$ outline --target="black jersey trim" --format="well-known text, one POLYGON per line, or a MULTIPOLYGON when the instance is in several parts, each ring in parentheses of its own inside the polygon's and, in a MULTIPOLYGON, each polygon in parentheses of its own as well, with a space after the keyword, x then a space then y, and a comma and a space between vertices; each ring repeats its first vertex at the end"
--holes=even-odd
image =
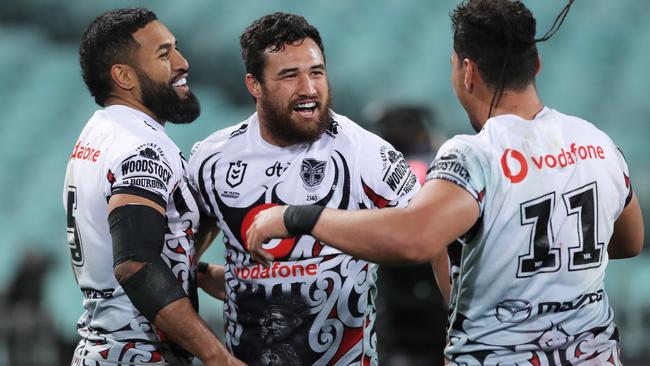
POLYGON ((160 195, 148 190, 139 187, 133 186, 129 186, 125 187, 119 187, 112 189, 111 193, 112 195, 119 194, 129 194, 142 197, 153 201, 158 204, 164 208, 166 208, 167 204, 166 200, 160 195))
MULTIPOLYGON (((211 202, 209 194, 206 188, 206 184, 204 177, 204 169, 209 160, 222 152, 215 152, 202 161, 199 167, 198 172, 198 180, 199 190, 202 197, 205 203, 210 210, 209 214, 216 218, 216 213, 214 207, 211 202)), ((210 177, 211 175, 212 186, 215 187, 215 176, 216 165, 220 159, 218 159, 212 164, 210 177)), ((213 192, 215 196, 215 201, 218 194, 215 188, 213 188, 213 192)))

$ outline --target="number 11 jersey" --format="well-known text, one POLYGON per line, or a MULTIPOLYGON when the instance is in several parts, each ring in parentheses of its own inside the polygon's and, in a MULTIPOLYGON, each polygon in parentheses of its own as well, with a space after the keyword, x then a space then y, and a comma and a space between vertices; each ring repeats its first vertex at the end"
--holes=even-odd
POLYGON ((550 365, 570 363, 592 359, 618 364, 618 335, 603 283, 608 258, 607 246, 613 231, 613 225, 631 196, 627 166, 620 152, 608 136, 588 122, 545 107, 532 121, 513 115, 502 115, 489 119, 478 134, 457 136, 443 145, 432 164, 428 179, 443 179, 464 187, 477 201, 480 209, 480 218, 470 232, 449 247, 452 270, 452 298, 447 358, 458 364, 519 364, 550 365))

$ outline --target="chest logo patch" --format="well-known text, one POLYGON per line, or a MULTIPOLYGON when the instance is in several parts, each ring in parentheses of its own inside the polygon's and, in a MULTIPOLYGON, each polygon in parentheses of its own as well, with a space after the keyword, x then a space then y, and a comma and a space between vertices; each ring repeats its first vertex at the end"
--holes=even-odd
POLYGON ((303 182, 307 189, 313 188, 319 185, 323 180, 325 176, 326 161, 321 161, 314 159, 303 159, 301 166, 300 175, 303 182))
POLYGON ((226 177, 226 183, 232 188, 236 187, 242 183, 246 170, 248 164, 243 162, 240 160, 236 162, 230 162, 226 177))

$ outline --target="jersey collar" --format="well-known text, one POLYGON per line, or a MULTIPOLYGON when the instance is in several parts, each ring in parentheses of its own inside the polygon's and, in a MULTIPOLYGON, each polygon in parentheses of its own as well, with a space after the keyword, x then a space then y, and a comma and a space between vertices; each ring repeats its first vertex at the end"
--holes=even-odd
MULTIPOLYGON (((508 113, 504 114, 500 115, 494 116, 487 120, 486 123, 482 126, 481 131, 483 131, 489 123, 493 123, 492 121, 500 118, 507 117, 507 118, 512 117, 519 120, 526 121, 526 120, 519 116, 514 114, 508 113)), ((546 106, 543 106, 543 107, 532 119, 527 121, 533 121, 541 119, 546 115, 548 114, 548 113, 551 109, 546 106)))
POLYGON ((254 113, 249 119, 250 126, 249 127, 250 131, 250 135, 256 145, 262 149, 260 150, 266 151, 272 153, 282 153, 287 152, 292 153, 297 153, 305 150, 309 148, 310 144, 304 143, 300 143, 284 147, 276 146, 269 143, 262 138, 259 123, 259 119, 257 113, 254 113))
POLYGON ((149 115, 137 109, 124 105, 115 104, 104 108, 110 112, 116 112, 122 114, 131 114, 134 119, 140 120, 147 126, 153 129, 161 132, 166 134, 164 126, 159 123, 149 115))

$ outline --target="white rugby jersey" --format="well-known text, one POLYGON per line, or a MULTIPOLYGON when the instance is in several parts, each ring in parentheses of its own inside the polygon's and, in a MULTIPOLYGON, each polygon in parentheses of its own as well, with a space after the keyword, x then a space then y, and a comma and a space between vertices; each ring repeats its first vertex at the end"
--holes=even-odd
MULTIPOLYGON (((146 197, 166 207, 165 241, 161 257, 169 266, 197 308, 196 285, 196 269, 193 234, 198 227, 199 211, 185 175, 186 164, 179 149, 166 134, 162 126, 146 114, 125 106, 115 105, 96 112, 85 126, 74 147, 67 168, 63 196, 63 201, 67 214, 68 237, 75 277, 84 296, 83 304, 85 311, 77 323, 78 333, 82 338, 75 354, 75 361, 80 359, 115 362, 150 363, 162 362, 168 344, 160 342, 164 337, 132 304, 114 276, 112 246, 107 217, 108 200, 112 194, 125 193, 146 197)), ((185 353, 172 347, 177 355, 185 353)))
POLYGON ((607 135, 588 122, 545 107, 532 121, 513 115, 503 115, 491 118, 477 135, 457 135, 442 146, 433 162, 427 178, 448 180, 466 189, 479 203, 480 219, 471 231, 449 248, 453 278, 449 338, 446 355, 455 365, 564 365, 592 359, 599 365, 610 364, 619 365, 618 334, 603 283, 608 258, 607 245, 612 234, 614 221, 618 218, 631 194, 627 166, 621 153, 607 135))
POLYGON ((264 246, 276 259, 268 269, 252 260, 243 240, 255 214, 266 207, 279 204, 318 204, 333 208, 357 210, 366 208, 403 207, 419 188, 419 183, 401 154, 385 141, 358 126, 347 118, 331 112, 331 125, 316 142, 282 148, 271 145, 261 138, 258 119, 256 114, 237 125, 217 132, 195 146, 190 162, 190 176, 200 193, 199 203, 207 214, 216 218, 224 236, 225 245, 227 301, 224 312, 226 327, 226 343, 238 358, 252 365, 272 364, 291 365, 373 365, 377 364, 375 322, 376 265, 347 255, 309 236, 271 241, 264 246))

